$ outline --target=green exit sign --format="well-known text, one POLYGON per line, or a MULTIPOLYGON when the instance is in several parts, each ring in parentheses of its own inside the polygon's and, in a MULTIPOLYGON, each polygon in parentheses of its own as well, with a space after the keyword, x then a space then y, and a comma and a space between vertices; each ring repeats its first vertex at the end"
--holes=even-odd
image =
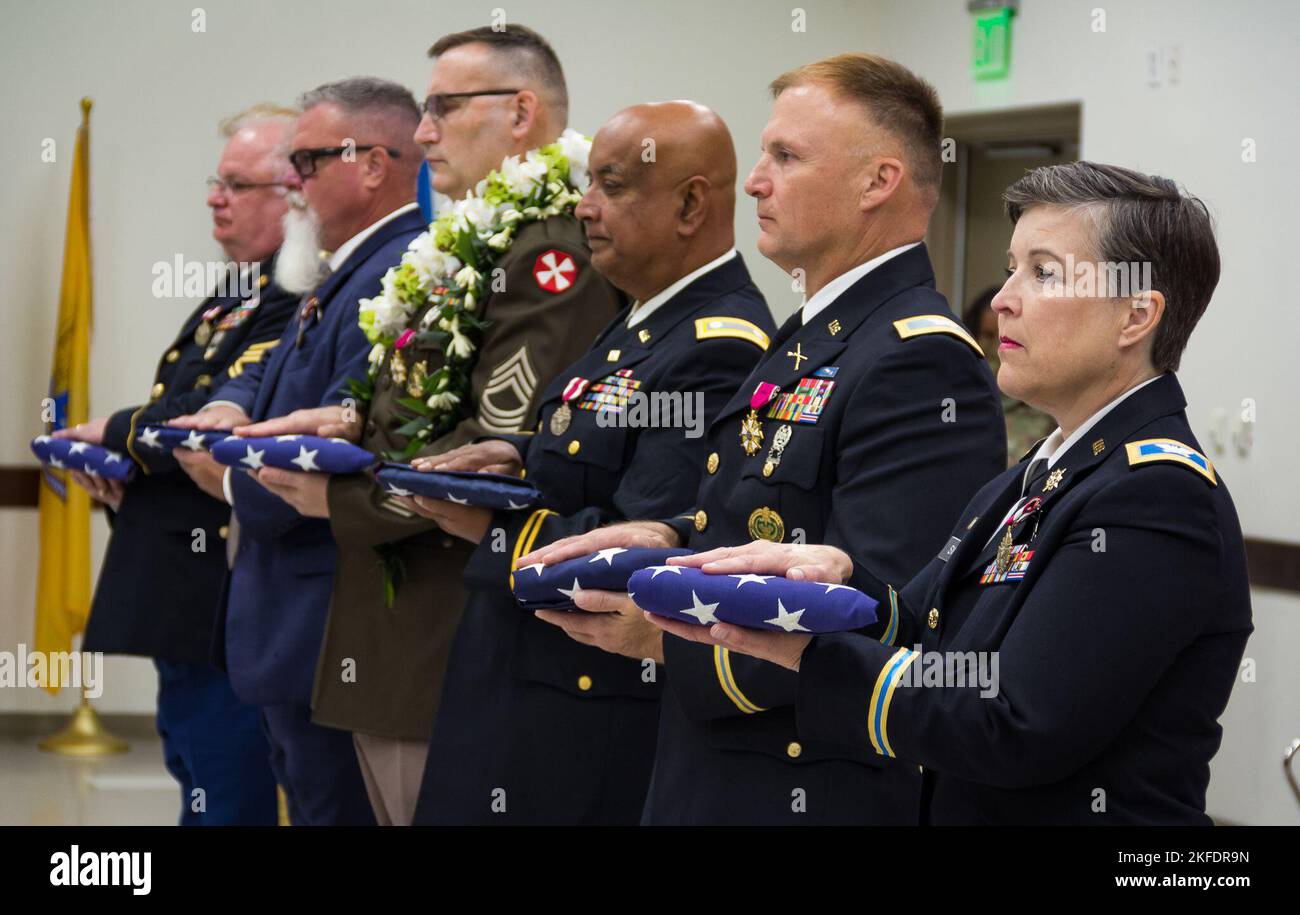
POLYGON ((1011 37, 1011 20, 1015 9, 1008 7, 998 6, 972 10, 974 17, 973 24, 972 71, 975 78, 981 80, 1006 78, 1010 67, 1011 37))

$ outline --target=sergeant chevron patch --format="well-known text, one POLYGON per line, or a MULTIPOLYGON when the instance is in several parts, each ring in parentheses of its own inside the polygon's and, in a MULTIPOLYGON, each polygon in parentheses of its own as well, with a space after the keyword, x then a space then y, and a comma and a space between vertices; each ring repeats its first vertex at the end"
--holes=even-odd
POLYGON ((488 430, 505 433, 512 433, 522 429, 529 405, 537 386, 537 376, 529 358, 526 344, 496 367, 489 378, 480 399, 478 417, 481 424, 488 430))

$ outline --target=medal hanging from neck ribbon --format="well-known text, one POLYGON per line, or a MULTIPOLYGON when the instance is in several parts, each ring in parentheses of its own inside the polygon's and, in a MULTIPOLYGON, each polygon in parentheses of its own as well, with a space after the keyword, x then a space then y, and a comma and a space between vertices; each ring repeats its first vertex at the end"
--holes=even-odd
POLYGON ((766 406, 779 392, 779 387, 772 383, 762 382, 757 385, 750 401, 751 409, 742 421, 740 429, 740 439, 742 447, 748 456, 752 456, 760 450, 764 436, 761 422, 758 418, 758 410, 766 406))
POLYGON ((1036 512, 1042 503, 1041 498, 1035 497, 1028 500, 1013 512, 1007 523, 1007 527, 997 548, 996 565, 999 572, 1005 573, 1010 566, 1014 546, 1012 532, 1014 527, 1036 512))

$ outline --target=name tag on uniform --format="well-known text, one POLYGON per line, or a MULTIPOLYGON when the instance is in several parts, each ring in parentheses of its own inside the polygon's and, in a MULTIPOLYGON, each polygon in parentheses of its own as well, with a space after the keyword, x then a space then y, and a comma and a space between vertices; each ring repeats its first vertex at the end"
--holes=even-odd
POLYGON ((961 542, 959 538, 955 537, 950 537, 947 543, 938 554, 938 558, 942 561, 947 562, 955 552, 961 542))

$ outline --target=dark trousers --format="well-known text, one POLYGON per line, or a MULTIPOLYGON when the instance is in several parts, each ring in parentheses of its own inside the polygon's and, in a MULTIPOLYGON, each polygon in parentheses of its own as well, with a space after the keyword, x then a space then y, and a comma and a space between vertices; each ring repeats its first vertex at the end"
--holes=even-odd
POLYGON ((358 762, 351 732, 313 724, 309 707, 287 704, 261 707, 262 720, 271 749, 270 760, 277 781, 286 794, 290 819, 293 825, 376 825, 358 762))
POLYGON ((182 811, 179 823, 183 826, 244 825, 276 825, 276 784, 268 760, 269 748, 261 727, 260 710, 237 700, 227 676, 205 664, 155 660, 159 681, 157 728, 162 740, 166 767, 180 785, 182 811))

